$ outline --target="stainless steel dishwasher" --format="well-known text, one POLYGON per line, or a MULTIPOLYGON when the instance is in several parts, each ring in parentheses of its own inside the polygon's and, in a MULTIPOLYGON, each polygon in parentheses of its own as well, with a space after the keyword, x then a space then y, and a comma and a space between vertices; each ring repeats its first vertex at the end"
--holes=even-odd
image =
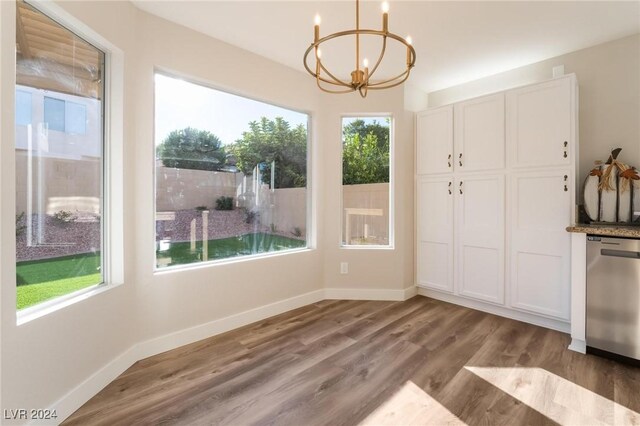
POLYGON ((586 313, 587 317, 586 332, 587 352, 608 356, 623 356, 624 360, 636 363, 640 361, 640 240, 594 236, 587 236, 587 300, 586 313))

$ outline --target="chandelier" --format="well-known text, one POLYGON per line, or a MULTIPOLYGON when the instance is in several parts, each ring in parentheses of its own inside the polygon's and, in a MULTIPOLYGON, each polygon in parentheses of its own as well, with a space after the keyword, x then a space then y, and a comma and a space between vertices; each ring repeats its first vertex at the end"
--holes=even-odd
POLYGON ((320 16, 316 14, 314 29, 314 40, 304 54, 304 65, 306 69, 316 80, 317 85, 323 92, 338 94, 358 91, 363 98, 367 96, 368 90, 379 90, 391 88, 399 85, 408 79, 411 71, 415 64, 416 52, 412 45, 411 37, 403 38, 388 31, 388 16, 389 6, 386 0, 382 5, 382 30, 360 29, 360 15, 359 0, 356 0, 356 28, 331 34, 320 38, 320 16), (320 48, 321 44, 330 40, 350 36, 355 36, 355 70, 351 72, 351 81, 345 80, 337 77, 325 67, 321 60, 322 52, 320 48), (395 77, 383 80, 371 80, 382 61, 386 51, 388 40, 399 42, 406 47, 406 62, 404 71, 395 77), (360 36, 376 36, 381 37, 381 49, 377 60, 370 71, 368 59, 364 59, 360 65, 360 36), (309 67, 309 56, 315 57, 315 66, 309 67))

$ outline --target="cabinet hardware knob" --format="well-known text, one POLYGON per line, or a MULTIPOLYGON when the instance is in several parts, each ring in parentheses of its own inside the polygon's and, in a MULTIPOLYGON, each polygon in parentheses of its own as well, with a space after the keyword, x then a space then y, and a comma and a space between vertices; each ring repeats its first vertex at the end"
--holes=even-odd
POLYGON ((567 156, 567 151, 564 151, 563 157, 566 158, 567 158, 568 154, 567 156))
POLYGON ((448 161, 448 167, 451 168, 451 163, 452 162, 448 161))
POLYGON ((463 165, 462 161, 459 161, 459 166, 462 167, 463 165))
POLYGON ((564 141, 564 147, 566 148, 568 146, 568 142, 566 141, 564 141))
POLYGON ((463 192, 462 189, 459 190, 461 196, 462 194, 463 196, 463 192))
POLYGON ((567 192, 568 191, 568 187, 565 183, 564 187, 564 191, 567 192))
POLYGON ((566 182, 568 180, 568 176, 566 175, 564 175, 564 181, 566 182))

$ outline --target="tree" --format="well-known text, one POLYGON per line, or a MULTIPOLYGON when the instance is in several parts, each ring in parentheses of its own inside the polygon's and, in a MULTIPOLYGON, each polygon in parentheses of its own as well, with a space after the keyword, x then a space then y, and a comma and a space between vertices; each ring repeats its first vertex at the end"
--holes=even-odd
POLYGON ((226 152, 219 138, 207 131, 197 129, 189 127, 184 129, 172 131, 157 148, 157 156, 165 167, 213 171, 219 170, 226 164, 226 152))
POLYGON ((363 120, 356 120, 343 127, 343 185, 348 185, 378 183, 389 183, 389 127, 375 122, 366 125, 363 120))
POLYGON ((377 138, 378 146, 382 149, 388 149, 389 145, 390 125, 390 118, 386 117, 384 125, 375 120, 371 123, 365 123, 365 121, 361 119, 357 119, 349 123, 343 127, 343 136, 344 140, 350 139, 356 134, 360 136, 360 140, 364 140, 367 135, 372 134, 377 138))
POLYGON ((306 187, 307 155, 307 132, 305 126, 301 125, 291 129, 291 125, 280 116, 272 120, 263 117, 258 121, 249 122, 250 131, 243 132, 242 138, 229 147, 236 160, 238 169, 245 174, 251 174, 257 165, 259 169, 263 182, 271 182, 271 166, 275 161, 275 188, 306 187))

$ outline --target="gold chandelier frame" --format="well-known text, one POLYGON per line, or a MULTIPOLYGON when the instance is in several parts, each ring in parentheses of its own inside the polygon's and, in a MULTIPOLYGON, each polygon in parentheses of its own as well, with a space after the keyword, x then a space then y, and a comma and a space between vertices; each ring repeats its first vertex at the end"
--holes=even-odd
POLYGON ((363 98, 367 96, 368 90, 380 90, 395 87, 405 82, 409 77, 416 60, 416 52, 409 39, 405 39, 388 31, 388 12, 383 12, 383 30, 360 29, 359 20, 359 0, 356 0, 356 28, 335 33, 319 38, 319 22, 315 23, 314 40, 305 52, 303 60, 305 68, 316 80, 318 88, 326 93, 341 94, 358 91, 363 98), (356 69, 351 72, 351 82, 338 78, 325 67, 321 59, 320 45, 330 40, 354 35, 356 39, 356 69), (370 78, 374 75, 382 61, 386 52, 388 39, 394 40, 405 46, 407 50, 406 68, 403 72, 391 78, 371 83, 370 78), (370 72, 366 63, 361 70, 360 63, 360 35, 382 37, 382 46, 379 56, 370 72), (307 61, 312 51, 316 60, 315 71, 310 67, 307 61), (327 77, 322 76, 323 71, 327 77))

